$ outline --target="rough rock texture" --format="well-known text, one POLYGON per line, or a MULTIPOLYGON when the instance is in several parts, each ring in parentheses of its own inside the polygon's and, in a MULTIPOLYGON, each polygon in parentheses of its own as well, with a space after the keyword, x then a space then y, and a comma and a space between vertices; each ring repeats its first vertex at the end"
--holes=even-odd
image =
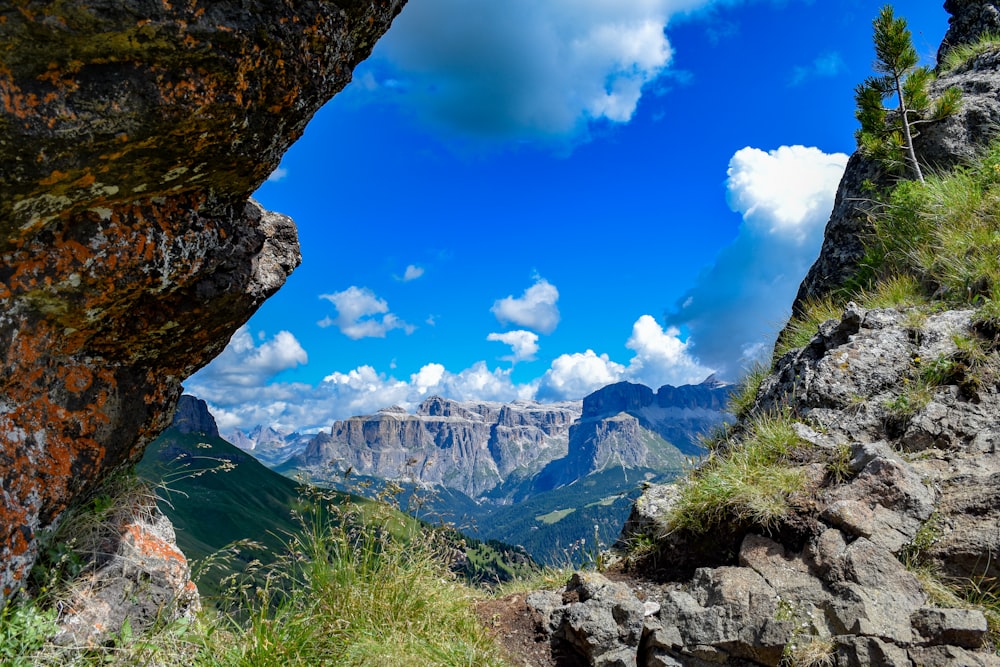
POLYGON ((709 379, 699 385, 663 386, 655 393, 646 386, 624 382, 601 388, 580 402, 546 404, 524 401, 510 403, 460 402, 432 396, 419 405, 413 416, 395 405, 372 415, 355 417, 334 423, 329 434, 321 433, 311 440, 303 453, 290 459, 289 465, 301 468, 339 466, 366 475, 441 484, 476 499, 511 481, 530 480, 533 493, 550 490, 611 466, 663 470, 680 469, 684 454, 701 454, 698 438, 730 418, 724 411, 731 386, 709 379))
POLYGON ((424 401, 412 415, 398 408, 382 410, 374 415, 354 417, 334 423, 329 434, 321 433, 311 440, 304 453, 291 461, 299 467, 337 465, 344 469, 351 466, 356 473, 391 479, 406 479, 439 484, 459 490, 471 497, 478 497, 495 488, 513 474, 528 475, 552 460, 567 455, 569 426, 580 416, 580 402, 549 404, 521 401, 509 404, 453 401, 434 396, 424 401))
POLYGON ((187 560, 177 547, 173 528, 169 520, 157 509, 154 497, 130 498, 131 505, 115 508, 113 522, 98 528, 103 534, 103 539, 93 545, 94 560, 72 584, 72 596, 59 604, 59 631, 54 639, 56 643, 78 647, 97 646, 118 635, 127 621, 133 631, 140 632, 157 623, 167 623, 182 617, 192 618, 201 607, 196 585, 190 580, 187 560))
POLYGON ((957 371, 942 385, 930 388, 925 403, 911 403, 902 414, 903 396, 909 400, 925 365, 962 358, 955 340, 974 335, 968 311, 941 311, 921 321, 897 310, 863 310, 851 304, 840 319, 826 322, 807 347, 787 353, 760 389, 754 411, 759 414, 788 408, 794 416, 803 451, 797 461, 807 478, 806 491, 792 500, 792 515, 767 532, 746 524, 721 523, 705 534, 671 530, 668 517, 680 494, 675 486, 649 486, 635 506, 618 546, 627 549, 653 541, 655 546, 631 566, 644 580, 626 582, 633 596, 657 610, 645 618, 641 642, 623 647, 618 639, 625 631, 603 619, 608 615, 563 602, 553 611, 542 593, 527 599, 547 619, 554 648, 569 642, 579 650, 583 664, 603 664, 598 656, 630 654, 621 665, 761 665, 798 664, 816 650, 832 665, 1000 665, 1000 658, 984 647, 988 623, 976 608, 941 608, 903 561, 914 558, 952 581, 979 582, 988 588, 1000 575, 995 555, 1000 553, 1000 421, 1000 397, 996 381, 972 383, 972 369, 957 371), (839 477, 826 472, 839 462, 839 477))
MULTIPOLYGON (((953 85, 962 90, 962 104, 957 113, 942 120, 923 126, 914 141, 918 156, 930 169, 945 169, 972 158, 995 136, 1000 125, 1000 53, 987 53, 954 71, 942 74, 930 87, 934 97, 953 85)), ((819 297, 840 286, 853 276, 863 255, 863 239, 872 229, 869 217, 874 201, 866 182, 880 189, 895 183, 895 178, 885 173, 876 162, 855 153, 850 159, 838 190, 820 254, 800 286, 793 307, 793 313, 800 313, 805 301, 819 297)), ((998 31, 996 3, 971 0, 948 0, 945 7, 954 14, 943 48, 975 41, 984 29, 998 31)))
POLYGON ((974 43, 981 34, 1000 34, 1000 11, 996 2, 980 0, 945 0, 944 7, 951 15, 949 19, 949 28, 938 51, 937 58, 940 62, 948 51, 963 44, 974 43))
POLYGON ((183 433, 199 433, 213 437, 219 437, 219 431, 214 418, 209 411, 206 402, 193 396, 185 394, 179 398, 171 426, 183 433))
POLYGON ((267 176, 319 106, 340 89, 406 1, 253 0, 248 2, 101 0, 85 3, 60 3, 20 0, 0 7, 0 287, 0 489, 0 600, 20 585, 36 554, 35 532, 54 523, 61 511, 113 468, 138 458, 146 445, 170 420, 182 380, 217 354, 234 332, 299 262, 295 227, 287 217, 265 211, 248 197, 267 176))

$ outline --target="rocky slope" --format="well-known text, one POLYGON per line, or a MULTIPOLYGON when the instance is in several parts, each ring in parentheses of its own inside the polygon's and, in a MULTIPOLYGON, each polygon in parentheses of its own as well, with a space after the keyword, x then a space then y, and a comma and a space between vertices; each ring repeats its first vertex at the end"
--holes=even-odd
MULTIPOLYGON (((953 85, 962 91, 962 103, 957 113, 944 119, 922 126, 914 140, 916 149, 929 167, 938 170, 950 168, 975 156, 997 134, 1000 106, 997 92, 1000 88, 1000 54, 992 52, 974 59, 955 71, 944 73, 930 85, 934 97, 953 85)), ((807 300, 821 297, 844 283, 853 276, 864 253, 863 238, 872 231, 872 214, 878 203, 872 196, 872 187, 883 189, 891 186, 896 179, 884 171, 876 161, 855 153, 850 159, 836 196, 833 212, 827 225, 820 255, 801 284, 793 305, 793 313, 800 314, 807 300)), ((945 7, 952 15, 949 30, 939 52, 940 57, 956 46, 974 42, 980 34, 997 33, 1000 20, 996 3, 977 0, 947 0, 945 7)))
MULTIPOLYGON (((897 666, 910 667, 1000 665, 997 646, 1000 617, 997 610, 1000 543, 1000 328, 995 317, 973 309, 993 304, 987 295, 960 309, 942 303, 869 309, 848 302, 839 316, 820 324, 810 342, 775 359, 771 372, 750 395, 751 403, 705 465, 681 484, 649 486, 635 505, 618 545, 624 559, 608 576, 579 573, 560 592, 540 591, 527 597, 527 607, 549 639, 552 653, 569 664, 662 666, 757 665, 897 666)), ((945 168, 978 153, 1000 126, 1000 54, 995 49, 938 78, 937 91, 956 84, 965 95, 961 113, 922 130, 919 150, 929 164, 945 168)), ((821 255, 800 289, 795 312, 804 312, 807 299, 835 290, 857 269, 875 204, 861 185, 866 180, 891 185, 877 165, 856 154, 847 167, 821 255)), ((955 16, 941 52, 976 39, 984 27, 999 25, 1000 11, 994 2, 948 0, 945 7, 955 16)), ((978 214, 996 216, 993 198, 978 214)))
POLYGON ((279 0, 146 2, 138 0, 56 3, 29 0, 0 7, 0 282, 0 487, 0 601, 20 586, 37 553, 36 533, 54 524, 64 509, 89 491, 114 468, 139 459, 147 443, 170 422, 183 379, 220 352, 233 332, 276 290, 299 261, 295 227, 289 218, 266 211, 249 199, 319 107, 349 81, 354 66, 365 57, 406 0, 284 2, 279 0))

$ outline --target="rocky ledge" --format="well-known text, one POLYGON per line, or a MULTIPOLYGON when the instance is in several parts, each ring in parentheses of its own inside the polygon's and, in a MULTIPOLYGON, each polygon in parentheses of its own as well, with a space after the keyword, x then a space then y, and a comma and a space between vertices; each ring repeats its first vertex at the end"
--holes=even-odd
POLYGON ((406 0, 203 1, 150 2, 131 0, 61 3, 21 0, 0 7, 0 288, 0 580, 0 602, 21 585, 36 556, 38 531, 54 525, 65 508, 87 494, 112 469, 139 459, 146 445, 169 423, 183 379, 222 351, 230 336, 283 281, 300 260, 294 223, 249 200, 318 108, 349 81, 354 66, 366 57, 406 0))

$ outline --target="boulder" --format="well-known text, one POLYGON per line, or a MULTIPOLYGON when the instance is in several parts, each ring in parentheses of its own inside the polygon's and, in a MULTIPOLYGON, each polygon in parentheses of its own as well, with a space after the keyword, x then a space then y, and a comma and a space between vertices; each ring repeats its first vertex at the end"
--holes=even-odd
POLYGON ((146 445, 170 422, 184 379, 211 359, 300 261, 295 227, 290 218, 263 210, 249 196, 267 177, 319 107, 344 86, 406 0, 327 0, 234 2, 97 0, 86 3, 25 2, 0 15, 0 165, 0 386, 0 602, 20 586, 35 559, 38 533, 111 471, 138 459, 146 445))

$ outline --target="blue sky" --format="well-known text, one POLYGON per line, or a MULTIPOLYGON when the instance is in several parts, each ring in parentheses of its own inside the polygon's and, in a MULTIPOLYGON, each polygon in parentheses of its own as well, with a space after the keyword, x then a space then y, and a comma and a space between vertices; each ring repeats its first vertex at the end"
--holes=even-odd
MULTIPOLYGON (((853 87, 871 72, 871 22, 881 3, 844 0, 412 0, 368 60, 356 69, 353 83, 323 108, 256 196, 266 207, 290 215, 298 224, 304 263, 213 363, 185 382, 187 390, 209 401, 224 430, 263 423, 304 430, 328 426, 334 420, 395 404, 410 408, 434 393, 466 400, 577 399, 607 383, 629 379, 652 386, 698 382, 713 372, 735 380, 748 360, 768 352, 800 280, 817 254, 837 183, 854 144, 853 87)), ((931 63, 948 23, 940 2, 896 2, 897 13, 908 19, 918 51, 931 63)))

